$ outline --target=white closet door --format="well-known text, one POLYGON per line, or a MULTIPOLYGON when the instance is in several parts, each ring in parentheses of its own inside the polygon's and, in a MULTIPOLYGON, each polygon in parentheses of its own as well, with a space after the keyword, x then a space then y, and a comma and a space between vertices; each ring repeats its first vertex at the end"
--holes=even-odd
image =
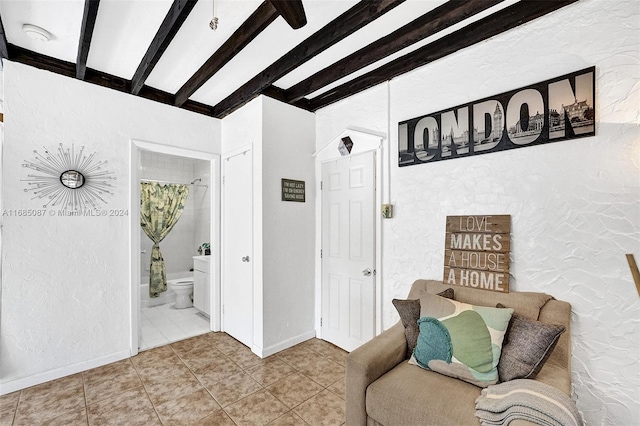
POLYGON ((223 247, 222 314, 222 330, 249 347, 253 344, 253 226, 252 209, 253 205, 252 176, 252 154, 250 150, 223 160, 223 247))

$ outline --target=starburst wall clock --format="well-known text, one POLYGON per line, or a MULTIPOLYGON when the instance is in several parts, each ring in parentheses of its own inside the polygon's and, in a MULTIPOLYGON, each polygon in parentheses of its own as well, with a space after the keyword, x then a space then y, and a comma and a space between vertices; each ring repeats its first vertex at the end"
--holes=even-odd
POLYGON ((28 186, 24 191, 33 194, 32 199, 39 199, 44 201, 44 208, 53 207, 73 211, 90 208, 97 209, 100 203, 106 204, 106 195, 113 195, 113 182, 116 178, 113 173, 107 170, 107 160, 97 161, 94 153, 86 156, 83 145, 77 153, 74 146, 65 149, 60 143, 55 154, 44 148, 43 155, 36 150, 33 151, 35 159, 31 161, 25 160, 22 166, 37 172, 28 174, 25 180, 28 186))

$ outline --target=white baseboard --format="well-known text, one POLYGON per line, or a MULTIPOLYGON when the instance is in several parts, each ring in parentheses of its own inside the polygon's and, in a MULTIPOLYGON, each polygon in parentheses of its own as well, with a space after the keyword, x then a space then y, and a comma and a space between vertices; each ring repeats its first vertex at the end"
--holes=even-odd
POLYGON ((98 367, 130 357, 130 351, 126 350, 106 356, 60 368, 48 371, 30 376, 3 383, 0 383, 0 395, 4 395, 36 385, 98 367))
POLYGON ((277 344, 262 349, 261 354, 257 354, 263 358, 269 356, 286 349, 294 346, 305 341, 315 337, 316 336, 315 329, 286 340, 277 344))

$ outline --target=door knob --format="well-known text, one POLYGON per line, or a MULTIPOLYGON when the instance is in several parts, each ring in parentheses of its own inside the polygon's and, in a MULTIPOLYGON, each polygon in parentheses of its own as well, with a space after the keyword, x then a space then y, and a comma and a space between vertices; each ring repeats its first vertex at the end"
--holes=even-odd
POLYGON ((372 271, 370 270, 372 269, 367 268, 361 272, 364 274, 362 275, 367 276, 371 276, 372 271))
POLYGON ((250 257, 249 256, 245 256, 243 257, 242 258, 242 262, 248 262, 250 261, 250 257))

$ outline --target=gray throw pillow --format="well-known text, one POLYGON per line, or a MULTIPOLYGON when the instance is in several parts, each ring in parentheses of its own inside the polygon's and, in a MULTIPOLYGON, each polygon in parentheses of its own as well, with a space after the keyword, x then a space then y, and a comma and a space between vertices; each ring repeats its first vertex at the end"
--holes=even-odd
MULTIPOLYGON (((392 302, 397 310, 405 330, 405 335, 407 343, 407 353, 406 358, 410 357, 414 350, 416 345, 420 330, 417 322, 420 317, 420 313, 421 307, 419 299, 411 300, 393 299, 392 302)), ((454 299, 454 291, 452 288, 448 288, 437 295, 443 297, 450 299, 454 299)))
MULTIPOLYGON (((561 334, 565 331, 565 327, 561 325, 553 325, 533 320, 514 314, 506 334, 498 367, 500 381, 504 382, 516 379, 533 379, 539 372, 555 347, 561 334)), ((498 303, 498 308, 505 307, 498 303)))

